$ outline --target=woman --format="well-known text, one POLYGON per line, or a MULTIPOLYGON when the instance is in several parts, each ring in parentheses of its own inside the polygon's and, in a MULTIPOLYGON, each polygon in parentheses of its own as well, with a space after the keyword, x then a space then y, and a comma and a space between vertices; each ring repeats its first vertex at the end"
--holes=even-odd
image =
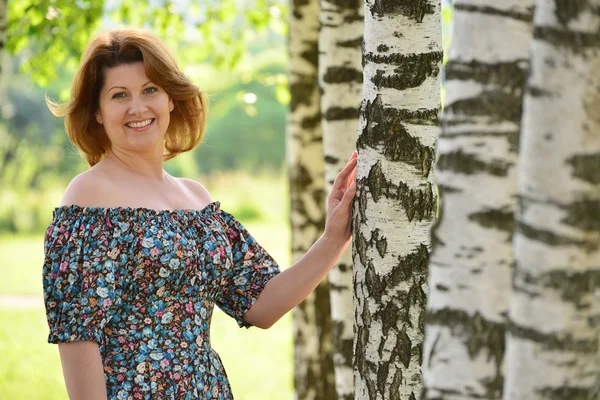
POLYGON ((45 260, 43 270, 44 297, 50 332, 48 342, 58 344, 66 384, 70 399, 233 399, 219 355, 210 347, 209 326, 214 304, 236 320, 241 327, 257 326, 266 329, 309 295, 335 263, 349 243, 351 203, 356 191, 355 176, 356 153, 338 176, 328 203, 328 215, 324 234, 298 262, 282 273, 276 263, 233 216, 222 209, 202 185, 192 180, 172 177, 163 170, 163 162, 199 145, 204 132, 207 108, 205 96, 179 69, 165 46, 156 38, 140 30, 126 29, 103 32, 90 43, 74 80, 70 103, 48 103, 55 115, 64 117, 68 137, 85 155, 91 168, 72 180, 45 236, 45 260))

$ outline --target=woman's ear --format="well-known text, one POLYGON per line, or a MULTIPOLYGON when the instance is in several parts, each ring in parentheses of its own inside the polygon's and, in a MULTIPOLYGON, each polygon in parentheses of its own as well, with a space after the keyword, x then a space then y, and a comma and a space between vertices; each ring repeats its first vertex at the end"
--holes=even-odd
POLYGON ((172 98, 170 98, 169 103, 169 108, 170 112, 172 112, 174 108, 174 102, 172 98))
POLYGON ((102 118, 99 111, 96 111, 95 116, 98 123, 100 124, 104 123, 102 121, 102 118))

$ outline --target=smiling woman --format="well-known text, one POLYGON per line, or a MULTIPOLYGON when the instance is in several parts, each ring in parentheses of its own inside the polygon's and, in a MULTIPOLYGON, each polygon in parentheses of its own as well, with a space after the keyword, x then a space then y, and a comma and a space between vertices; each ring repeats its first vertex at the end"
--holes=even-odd
MULTIPOLYGON (((57 103, 47 99, 48 105, 54 115, 65 118, 65 127, 72 143, 83 151, 91 167, 108 155, 111 145, 115 145, 110 136, 125 128, 112 129, 130 122, 145 122, 139 119, 140 111, 147 113, 144 109, 152 104, 162 112, 166 110, 154 100, 163 100, 168 92, 169 109, 157 129, 165 132, 163 157, 166 161, 180 153, 193 149, 200 143, 206 126, 207 100, 203 93, 178 67, 169 49, 157 38, 143 31, 135 29, 123 29, 103 32, 92 41, 84 54, 80 68, 73 81, 70 101, 66 103, 57 103), (102 126, 105 122, 112 124, 107 130, 102 126), (120 112, 122 121, 116 121, 120 112)), ((143 139, 130 139, 137 143, 143 143, 143 139)))
POLYGON ((210 324, 215 305, 242 327, 268 328, 309 295, 332 267, 350 242, 350 210, 355 191, 355 153, 336 179, 330 195, 325 233, 303 257, 285 272, 234 216, 223 210, 198 181, 170 176, 163 168, 163 162, 200 144, 206 123, 206 99, 200 90, 181 72, 162 42, 144 31, 127 29, 104 32, 91 42, 74 81, 70 103, 48 105, 57 116, 64 116, 69 139, 83 151, 91 168, 72 179, 45 235, 42 277, 50 344, 57 342, 67 389, 71 400, 138 399, 234 399, 221 359, 210 345, 210 324))

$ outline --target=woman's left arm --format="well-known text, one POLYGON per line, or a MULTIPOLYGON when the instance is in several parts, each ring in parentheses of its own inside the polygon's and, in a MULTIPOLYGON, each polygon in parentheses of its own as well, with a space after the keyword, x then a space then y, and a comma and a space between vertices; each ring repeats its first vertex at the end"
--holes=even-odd
POLYGON ((356 184, 355 180, 357 156, 355 151, 349 162, 337 176, 328 199, 326 228, 324 234, 318 239, 304 256, 293 265, 268 281, 255 303, 243 317, 244 321, 255 326, 265 329, 269 328, 284 315, 304 300, 314 290, 333 267, 349 244, 351 237, 351 218, 352 204, 356 191, 356 184))

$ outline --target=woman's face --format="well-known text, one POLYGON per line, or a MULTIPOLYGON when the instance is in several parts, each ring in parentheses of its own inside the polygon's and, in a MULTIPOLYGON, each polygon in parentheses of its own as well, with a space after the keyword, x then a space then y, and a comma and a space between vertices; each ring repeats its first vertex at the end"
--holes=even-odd
POLYGON ((155 150, 161 154, 164 144, 164 136, 170 121, 170 113, 174 107, 173 101, 163 89, 151 82, 146 75, 143 62, 139 62, 106 69, 104 85, 100 92, 99 109, 96 113, 96 120, 103 125, 113 148, 129 152, 149 153, 155 150))

